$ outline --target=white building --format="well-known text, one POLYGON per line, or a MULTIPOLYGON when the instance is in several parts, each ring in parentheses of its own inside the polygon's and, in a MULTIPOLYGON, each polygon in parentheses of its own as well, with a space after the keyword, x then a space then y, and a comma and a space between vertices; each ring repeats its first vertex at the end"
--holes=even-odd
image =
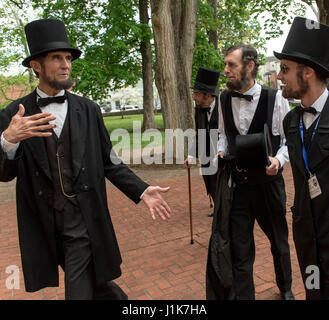
POLYGON ((280 60, 273 56, 271 56, 266 58, 266 62, 265 65, 260 66, 259 69, 259 74, 262 78, 261 83, 267 86, 268 86, 280 89, 281 81, 277 79, 277 75, 279 74, 280 70, 280 60))

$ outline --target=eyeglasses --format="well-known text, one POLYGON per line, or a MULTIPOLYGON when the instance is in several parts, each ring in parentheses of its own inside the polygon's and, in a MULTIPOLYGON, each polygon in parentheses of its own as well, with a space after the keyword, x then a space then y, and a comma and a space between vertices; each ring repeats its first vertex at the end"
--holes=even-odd
POLYGON ((286 65, 282 64, 280 64, 280 71, 285 74, 289 71, 289 69, 286 65))

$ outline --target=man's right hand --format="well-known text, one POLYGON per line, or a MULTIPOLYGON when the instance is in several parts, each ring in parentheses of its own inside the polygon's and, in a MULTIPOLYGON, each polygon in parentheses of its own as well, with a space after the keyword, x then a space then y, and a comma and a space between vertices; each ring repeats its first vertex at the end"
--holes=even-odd
POLYGON ((19 109, 17 113, 13 116, 9 125, 7 129, 3 132, 5 140, 11 143, 17 143, 20 141, 25 140, 32 137, 48 137, 52 135, 52 132, 44 132, 57 126, 53 124, 49 124, 49 122, 54 120, 57 118, 49 113, 40 113, 30 116, 24 117, 25 109, 23 105, 19 103, 19 109))
POLYGON ((191 165, 188 158, 187 157, 184 161, 184 166, 187 168, 191 168, 191 165))

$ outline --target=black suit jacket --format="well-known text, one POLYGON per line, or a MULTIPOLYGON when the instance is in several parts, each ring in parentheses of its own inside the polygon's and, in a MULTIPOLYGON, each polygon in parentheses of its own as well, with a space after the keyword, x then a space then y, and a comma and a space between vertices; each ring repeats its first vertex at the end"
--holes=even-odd
MULTIPOLYGON (((283 122, 295 187, 295 192, 294 203, 291 209, 293 216, 293 234, 299 263, 304 282, 310 274, 305 272, 308 265, 312 265, 321 266, 321 264, 329 262, 329 251, 327 250, 329 242, 329 156, 329 98, 323 109, 316 133, 310 147, 309 158, 309 163, 310 171, 315 174, 318 180, 322 191, 321 195, 311 200, 310 197, 308 183, 309 175, 303 160, 302 151, 302 144, 299 129, 300 116, 293 108, 286 116, 283 122)), ((319 290, 309 290, 306 288, 307 299, 320 299, 319 290)), ((326 265, 322 265, 327 269, 326 265)))
MULTIPOLYGON (((111 141, 104 125, 102 116, 98 105, 87 99, 67 92, 68 98, 68 111, 70 115, 70 134, 72 154, 73 192, 77 194, 77 198, 90 236, 97 282, 102 282, 114 279, 121 275, 120 265, 121 257, 108 209, 105 178, 109 180, 134 202, 139 203, 141 194, 149 186, 140 179, 124 164, 117 157, 113 151, 111 141)), ((18 226, 22 262, 26 291, 36 291, 48 286, 58 286, 58 262, 56 247, 53 208, 53 185, 44 138, 34 137, 21 142, 14 160, 8 160, 6 155, 0 147, 0 181, 8 181, 17 177, 16 187, 18 226)), ((36 105, 36 91, 12 103, 8 107, 0 112, 0 134, 7 128, 12 117, 17 113, 19 103, 24 104, 26 116, 40 112, 36 105)))

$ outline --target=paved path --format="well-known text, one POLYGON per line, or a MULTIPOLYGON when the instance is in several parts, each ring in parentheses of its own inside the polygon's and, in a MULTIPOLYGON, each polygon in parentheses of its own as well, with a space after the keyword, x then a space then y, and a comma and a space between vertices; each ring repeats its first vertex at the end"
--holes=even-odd
MULTIPOLYGON (((173 210, 172 217, 169 221, 152 220, 142 203, 137 205, 128 199, 116 188, 108 184, 108 198, 111 215, 123 258, 122 270, 123 274, 116 282, 126 291, 130 299, 143 299, 148 300, 155 299, 200 300, 205 299, 205 271, 208 245, 210 234, 212 219, 206 216, 210 211, 202 179, 198 173, 198 169, 193 169, 191 174, 192 184, 192 197, 194 244, 190 245, 190 231, 188 207, 187 178, 186 169, 159 169, 155 170, 132 168, 136 173, 150 183, 162 186, 170 186, 171 190, 164 196, 173 210)), ((25 293, 23 277, 21 271, 20 253, 18 243, 16 215, 14 182, 4 184, 0 182, 0 299, 38 299, 64 299, 63 273, 60 269, 60 288, 47 288, 34 293, 25 293), (9 276, 6 272, 7 266, 17 266, 20 271, 20 289, 9 289, 5 286, 9 276)), ((268 241, 256 223, 255 229, 256 257, 254 269, 256 299, 279 300, 279 291, 276 285, 271 253, 268 241)), ((291 213, 290 209, 294 192, 292 182, 290 167, 287 165, 285 172, 287 199, 287 219, 289 225, 293 275, 293 290, 297 299, 304 299, 305 297, 291 232, 291 213)))

